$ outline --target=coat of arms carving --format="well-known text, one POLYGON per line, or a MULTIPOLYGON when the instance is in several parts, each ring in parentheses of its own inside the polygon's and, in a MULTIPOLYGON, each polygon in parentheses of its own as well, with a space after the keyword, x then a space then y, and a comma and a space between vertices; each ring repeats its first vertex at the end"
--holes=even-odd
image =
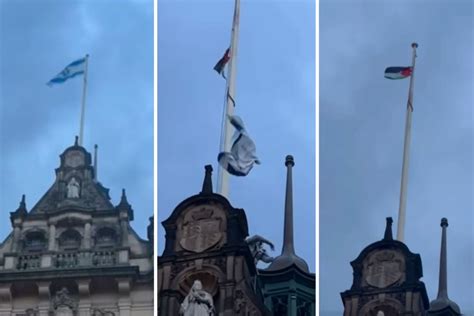
POLYGON ((191 211, 190 216, 186 216, 182 226, 182 233, 180 241, 180 245, 186 250, 196 252, 202 252, 209 249, 217 244, 223 238, 223 231, 222 226, 223 220, 218 216, 214 216, 214 210, 209 208, 202 208, 191 211))
POLYGON ((396 252, 388 250, 378 252, 371 256, 370 257, 364 268, 365 279, 368 284, 375 287, 380 288, 384 288, 394 284, 401 279, 404 270, 403 265, 403 261, 396 252))

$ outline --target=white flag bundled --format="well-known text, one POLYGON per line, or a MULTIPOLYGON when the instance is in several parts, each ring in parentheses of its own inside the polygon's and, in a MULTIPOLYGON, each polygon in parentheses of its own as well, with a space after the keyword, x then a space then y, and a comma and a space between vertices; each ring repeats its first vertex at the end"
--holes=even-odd
POLYGON ((229 116, 230 123, 236 128, 236 132, 234 136, 235 140, 231 148, 231 152, 221 152, 218 156, 218 161, 221 166, 231 174, 237 176, 246 176, 252 168, 254 164, 260 164, 260 163, 256 155, 256 146, 245 130, 243 122, 239 116, 229 116))

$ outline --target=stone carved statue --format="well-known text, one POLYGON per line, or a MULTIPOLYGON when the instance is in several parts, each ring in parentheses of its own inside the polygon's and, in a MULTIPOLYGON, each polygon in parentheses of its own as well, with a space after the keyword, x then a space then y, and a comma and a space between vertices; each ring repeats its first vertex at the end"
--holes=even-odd
POLYGON ((56 316, 73 316, 73 310, 75 309, 76 305, 76 301, 71 297, 67 288, 64 286, 61 290, 57 291, 52 301, 53 308, 56 316))
POLYGON ((273 252, 274 248, 274 247, 273 243, 266 239, 258 235, 254 235, 254 236, 247 238, 246 241, 249 247, 254 259, 256 265, 259 261, 261 261, 265 263, 269 263, 273 262, 274 258, 269 256, 267 253, 265 247, 264 249, 264 244, 268 244, 273 252))
POLYGON ((95 308, 92 313, 92 316, 115 316, 115 313, 110 311, 106 311, 101 309, 95 308))
POLYGON ((80 185, 75 178, 76 177, 72 177, 67 186, 67 198, 79 198, 80 186, 80 185))
POLYGON ((202 284, 200 280, 195 280, 188 294, 185 298, 180 307, 179 315, 188 316, 216 316, 215 312, 212 296, 208 293, 202 289, 202 284))

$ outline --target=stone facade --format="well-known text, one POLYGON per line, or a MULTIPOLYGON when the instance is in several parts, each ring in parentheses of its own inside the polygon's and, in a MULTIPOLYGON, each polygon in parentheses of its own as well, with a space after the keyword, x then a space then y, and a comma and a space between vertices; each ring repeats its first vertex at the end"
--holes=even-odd
POLYGON ((242 209, 237 209, 231 206, 228 200, 222 196, 212 192, 211 175, 211 167, 206 165, 206 174, 202 192, 183 201, 175 209, 169 218, 162 223, 166 232, 166 240, 164 252, 158 259, 158 315, 178 315, 181 304, 188 293, 195 280, 200 280, 204 290, 212 296, 216 313, 221 316, 242 315, 250 315, 254 316, 269 315, 269 311, 265 306, 260 286, 258 286, 257 271, 254 260, 245 239, 248 235, 248 228, 245 213, 242 209))
POLYGON ((133 219, 133 211, 123 190, 120 203, 115 206, 111 204, 108 192, 95 178, 95 170, 91 163, 91 155, 82 147, 77 145, 77 139, 76 144, 66 149, 60 157, 60 167, 56 169, 56 179, 52 186, 33 208, 28 213, 24 196, 17 211, 11 213, 12 232, 0 246, 0 315, 27 315, 48 316, 56 315, 87 316, 85 315, 130 316, 153 315, 153 258, 152 233, 148 240, 143 240, 135 233, 130 224, 133 219))
POLYGON ((392 219, 387 217, 387 224, 384 239, 367 246, 351 264, 354 271, 353 283, 351 289, 341 293, 344 306, 344 316, 377 316, 381 315, 390 316, 405 315, 420 316, 425 314, 429 307, 428 297, 424 283, 420 280, 423 275, 420 255, 411 253, 405 244, 392 238, 392 219))

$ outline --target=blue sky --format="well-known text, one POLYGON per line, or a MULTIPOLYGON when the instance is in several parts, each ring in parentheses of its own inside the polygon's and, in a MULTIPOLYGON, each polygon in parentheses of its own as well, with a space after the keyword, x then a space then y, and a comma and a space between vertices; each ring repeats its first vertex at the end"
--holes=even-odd
MULTIPOLYGON (((294 176, 294 216, 296 252, 310 264, 311 271, 315 271, 315 36, 315 4, 311 1, 268 1, 242 0, 237 75, 235 113, 242 118, 257 147, 257 155, 263 164, 255 166, 246 178, 230 178, 230 201, 234 207, 242 208, 246 211, 250 234, 258 234, 273 241, 276 247, 273 257, 280 254, 282 245, 286 171, 284 163, 286 154, 292 154, 295 159, 294 176)), ((212 69, 229 45, 234 1, 180 1, 160 0, 158 6, 158 236, 159 255, 163 251, 164 233, 161 224, 182 200, 200 192, 206 163, 214 166, 214 186, 217 178, 217 160, 223 104, 225 92, 225 81, 212 69)))
POLYGON ((389 66, 408 66, 411 62, 411 42, 419 42, 414 95, 414 104, 405 241, 411 251, 421 255, 425 282, 430 301, 436 298, 438 287, 438 275, 441 232, 440 221, 442 217, 448 217, 448 290, 450 298, 457 302, 465 313, 474 311, 474 253, 473 146, 473 53, 474 33, 473 2, 465 0, 445 1, 320 1, 320 230, 321 290, 320 297, 322 316, 333 310, 339 316, 343 309, 339 293, 351 287, 352 271, 350 264, 367 245, 383 238, 386 217, 392 215, 396 232, 406 105, 409 80, 391 81, 383 78, 384 69, 389 66))
POLYGON ((45 84, 69 63, 90 53, 89 77, 84 136, 84 147, 92 153, 94 144, 99 144, 99 179, 105 187, 109 188, 113 205, 119 203, 122 188, 126 188, 128 199, 135 212, 135 221, 131 224, 144 239, 149 218, 153 212, 153 1, 115 1, 110 0, 94 1, 24 1, 2 0, 0 4, 0 175, 0 240, 10 232, 9 213, 17 208, 22 194, 26 194, 27 206, 30 210, 52 184, 55 177, 54 169, 59 166, 59 155, 74 142, 74 136, 78 134, 82 83, 82 78, 75 78, 63 84, 50 88, 45 84))

